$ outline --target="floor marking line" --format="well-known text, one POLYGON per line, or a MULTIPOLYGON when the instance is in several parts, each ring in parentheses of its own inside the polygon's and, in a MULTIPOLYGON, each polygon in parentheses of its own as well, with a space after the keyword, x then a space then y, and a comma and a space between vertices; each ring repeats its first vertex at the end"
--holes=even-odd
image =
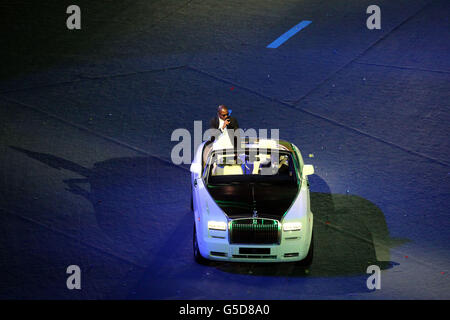
POLYGON ((356 64, 372 66, 390 68, 394 68, 398 69, 415 71, 428 72, 439 73, 450 74, 450 71, 440 70, 427 69, 414 67, 415 66, 404 66, 390 65, 373 63, 361 61, 362 62, 356 61, 353 62, 356 64))
POLYGON ((162 68, 154 69, 139 71, 134 71, 126 73, 107 74, 91 75, 93 76, 87 75, 79 75, 75 79, 65 81, 55 82, 44 84, 28 87, 14 89, 0 90, 0 94, 6 94, 37 89, 45 88, 49 88, 59 86, 86 81, 95 80, 110 79, 118 77, 123 77, 142 74, 162 72, 185 68, 187 65, 180 65, 176 66, 170 66, 162 68))
POLYGON ((189 168, 182 165, 175 165, 174 163, 159 156, 152 154, 145 150, 122 141, 115 138, 104 135, 86 127, 75 123, 65 119, 50 112, 41 109, 32 105, 18 101, 14 99, 8 97, 2 96, 0 93, 0 98, 11 103, 13 103, 32 110, 39 113, 43 114, 49 117, 80 130, 91 134, 106 141, 111 142, 134 151, 141 154, 154 158, 164 163, 169 164, 175 167, 190 172, 189 168))
POLYGON ((65 232, 53 227, 51 227, 44 223, 22 215, 17 213, 16 212, 6 208, 0 207, 0 211, 3 211, 10 215, 28 222, 39 226, 69 239, 77 241, 76 243, 80 246, 84 246, 101 252, 111 257, 113 257, 122 261, 133 265, 140 268, 147 268, 148 266, 131 260, 116 253, 110 252, 105 249, 95 245, 89 243, 77 238, 76 236, 65 232))
POLYGON ((298 24, 293 27, 278 38, 266 47, 267 48, 277 48, 297 33, 309 25, 312 21, 307 20, 303 20, 298 24))
POLYGON ((315 87, 310 90, 298 99, 291 104, 296 105, 298 104, 309 95, 319 89, 324 83, 343 70, 348 66, 355 62, 359 59, 363 57, 363 55, 367 53, 370 49, 387 38, 391 34, 416 16, 434 1, 432 0, 423 6, 416 11, 410 16, 405 19, 384 34, 382 35, 365 49, 358 54, 352 59, 334 71, 327 77, 322 81, 315 87))
MULTIPOLYGON (((413 150, 407 148, 390 141, 384 139, 375 135, 368 133, 356 128, 347 125, 335 120, 313 112, 303 108, 297 106, 296 103, 289 103, 263 94, 255 90, 246 87, 237 83, 235 83, 229 80, 225 79, 188 65, 186 69, 202 74, 222 82, 229 84, 231 84, 237 88, 239 88, 256 95, 262 98, 285 106, 297 111, 299 111, 328 122, 335 125, 346 129, 388 145, 395 148, 416 156, 421 157, 444 166, 449 167, 450 163, 434 158, 413 150)), ((308 92, 305 96, 309 94, 308 92)))

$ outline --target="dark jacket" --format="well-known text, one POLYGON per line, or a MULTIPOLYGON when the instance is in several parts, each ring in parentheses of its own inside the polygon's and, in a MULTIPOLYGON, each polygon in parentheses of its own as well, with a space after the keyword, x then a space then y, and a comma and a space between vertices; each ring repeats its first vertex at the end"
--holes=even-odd
MULTIPOLYGON (((231 116, 230 119, 230 123, 227 127, 227 129, 233 129, 235 130, 239 128, 238 122, 237 119, 231 116)), ((219 118, 216 116, 210 120, 210 128, 219 129, 219 118)))

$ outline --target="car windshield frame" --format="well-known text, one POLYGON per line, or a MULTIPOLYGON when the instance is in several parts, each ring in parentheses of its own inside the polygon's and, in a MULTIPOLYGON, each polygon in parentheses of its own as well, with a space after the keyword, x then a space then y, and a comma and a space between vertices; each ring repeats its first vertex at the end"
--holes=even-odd
MULTIPOLYGON (((215 150, 211 152, 205 165, 205 169, 203 175, 206 185, 216 185, 246 183, 269 183, 273 184, 282 183, 291 183, 298 184, 298 169, 295 162, 296 158, 293 152, 279 149, 248 148, 240 150, 230 149, 215 150), (228 158, 234 158, 234 165, 244 165, 248 164, 255 165, 250 161, 250 157, 258 156, 259 157, 267 155, 271 156, 273 154, 278 154, 277 161, 283 156, 287 156, 289 173, 286 175, 280 175, 277 168, 275 174, 255 174, 247 172, 240 174, 212 175, 213 166, 221 154, 228 158), (239 157, 235 157, 237 153, 239 157), (242 161, 244 156, 244 162, 242 161)), ((273 159, 271 157, 269 163, 271 164, 273 159)))

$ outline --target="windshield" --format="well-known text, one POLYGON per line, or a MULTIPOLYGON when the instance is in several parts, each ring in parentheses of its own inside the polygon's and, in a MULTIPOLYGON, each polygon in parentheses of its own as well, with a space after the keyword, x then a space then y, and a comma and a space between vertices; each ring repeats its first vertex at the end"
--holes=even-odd
POLYGON ((247 150, 240 152, 233 150, 221 150, 213 152, 209 159, 207 170, 207 178, 208 184, 242 182, 291 182, 296 183, 297 180, 295 168, 291 153, 284 151, 280 151, 272 152, 267 150, 260 152, 256 149, 254 150, 247 150))

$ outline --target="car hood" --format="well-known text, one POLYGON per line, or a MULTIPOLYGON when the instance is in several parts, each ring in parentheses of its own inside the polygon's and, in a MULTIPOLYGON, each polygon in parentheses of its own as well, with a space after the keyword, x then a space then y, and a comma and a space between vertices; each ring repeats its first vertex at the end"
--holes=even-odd
POLYGON ((241 183, 239 184, 217 185, 208 185, 207 190, 219 207, 226 213, 229 218, 238 218, 253 217, 255 210, 259 218, 267 218, 280 220, 296 198, 298 191, 298 187, 296 183, 282 183, 274 184, 252 183, 241 183))

